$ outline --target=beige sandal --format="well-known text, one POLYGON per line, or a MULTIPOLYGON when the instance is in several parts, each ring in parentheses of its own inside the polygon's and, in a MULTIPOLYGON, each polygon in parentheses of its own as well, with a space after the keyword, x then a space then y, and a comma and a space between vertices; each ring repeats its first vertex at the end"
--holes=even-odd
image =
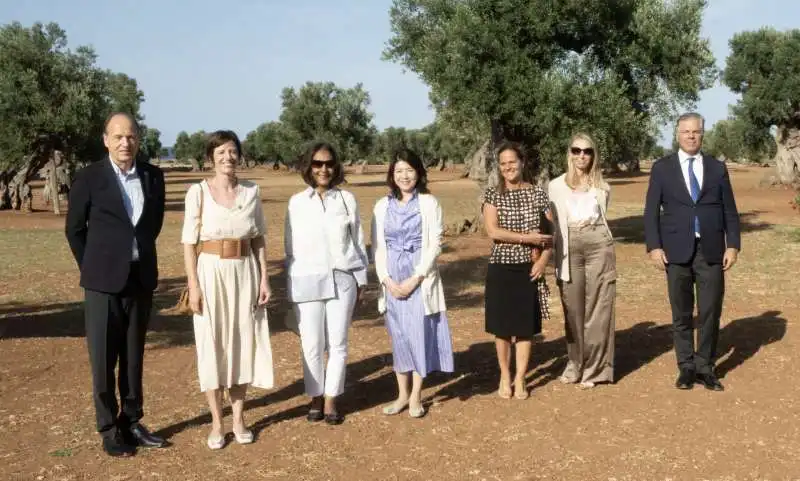
POLYGON ((218 450, 223 448, 225 444, 225 435, 209 435, 207 439, 207 445, 209 449, 214 450, 218 450))
POLYGON ((507 385, 504 389, 504 385, 502 381, 501 380, 498 390, 498 394, 501 398, 506 399, 511 399, 512 395, 512 390, 510 385, 507 385))
POLYGON ((409 407, 409 416, 412 418, 422 418, 426 413, 424 406, 421 406, 418 408, 409 407))
POLYGON ((233 431, 234 437, 238 444, 248 444, 252 443, 254 439, 254 435, 252 431, 248 429, 241 432, 233 431))

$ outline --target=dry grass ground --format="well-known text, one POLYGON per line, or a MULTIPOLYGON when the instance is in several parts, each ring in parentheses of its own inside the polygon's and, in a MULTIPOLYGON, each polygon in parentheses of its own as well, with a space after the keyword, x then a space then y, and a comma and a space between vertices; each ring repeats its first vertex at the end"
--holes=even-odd
MULTIPOLYGON (((612 228, 618 238, 617 384, 584 391, 554 381, 566 362, 562 318, 557 298, 553 303, 553 317, 535 348, 529 376, 532 395, 528 401, 504 400, 495 395, 497 380, 492 340, 483 332, 482 283, 490 243, 481 235, 447 238, 441 265, 446 285, 458 372, 429 378, 424 394, 431 412, 423 420, 382 416, 379 408, 395 394, 388 337, 375 308, 375 290, 369 291, 351 330, 348 385, 340 406, 348 417, 339 428, 306 423, 298 338, 281 327, 286 305, 281 259, 283 218, 288 196, 302 187, 296 175, 265 170, 248 171, 243 175, 260 183, 269 227, 269 250, 275 298, 270 310, 275 360, 276 389, 249 392, 247 418, 257 433, 256 444, 244 447, 233 444, 213 454, 204 445, 210 419, 197 382, 191 320, 157 314, 152 321, 145 358, 146 423, 175 443, 168 449, 141 452, 133 459, 114 460, 103 455, 93 428, 90 375, 82 325, 81 296, 76 269, 63 236, 63 219, 48 213, 0 213, 0 410, 0 479, 49 480, 363 479, 552 480, 800 480, 800 387, 791 379, 800 361, 800 337, 795 330, 800 309, 796 278, 800 269, 800 217, 789 207, 792 192, 758 188, 762 169, 732 167, 734 186, 745 229, 740 263, 728 276, 717 367, 727 389, 724 393, 674 390, 675 368, 664 277, 645 262, 641 221, 646 175, 612 179, 612 228)), ((183 283, 179 237, 184 192, 200 175, 172 171, 168 176, 167 220, 159 244, 162 283, 156 295, 158 308, 171 305, 183 283)), ((477 187, 453 173, 436 173, 430 186, 442 203, 448 224, 475 214, 477 187)), ((369 222, 372 204, 384 191, 382 174, 351 175, 349 187, 359 198, 363 222, 369 222)))

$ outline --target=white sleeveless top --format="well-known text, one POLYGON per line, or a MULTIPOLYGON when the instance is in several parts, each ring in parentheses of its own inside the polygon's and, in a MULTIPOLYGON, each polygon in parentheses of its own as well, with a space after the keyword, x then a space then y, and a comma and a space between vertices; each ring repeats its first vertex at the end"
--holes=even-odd
POLYGON ((567 200, 567 204, 568 210, 567 215, 568 225, 590 225, 596 223, 600 218, 600 208, 595 195, 591 192, 572 191, 567 200))

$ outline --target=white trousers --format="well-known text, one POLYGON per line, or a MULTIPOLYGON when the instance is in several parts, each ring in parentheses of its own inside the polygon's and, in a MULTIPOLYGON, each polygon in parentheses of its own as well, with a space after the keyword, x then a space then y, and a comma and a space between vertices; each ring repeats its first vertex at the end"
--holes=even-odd
POLYGON ((352 274, 334 270, 336 298, 319 301, 313 301, 293 304, 297 318, 303 354, 304 381, 306 394, 312 397, 324 395, 330 397, 338 396, 344 392, 347 352, 348 331, 357 296, 357 283, 352 274), (326 349, 328 353, 327 368, 323 357, 326 349))

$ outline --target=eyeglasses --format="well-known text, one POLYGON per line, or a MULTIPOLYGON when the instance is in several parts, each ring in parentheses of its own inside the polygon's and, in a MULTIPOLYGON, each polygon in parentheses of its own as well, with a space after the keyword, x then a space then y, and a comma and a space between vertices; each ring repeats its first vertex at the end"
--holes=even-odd
POLYGON ((586 154, 588 156, 593 156, 594 154, 594 149, 590 147, 582 149, 578 147, 571 147, 569 152, 573 155, 579 155, 582 153, 586 154))
POLYGON ((333 169, 335 164, 334 161, 330 160, 319 160, 313 159, 310 163, 311 167, 313 168, 320 169, 324 167, 328 168, 329 169, 333 169))

